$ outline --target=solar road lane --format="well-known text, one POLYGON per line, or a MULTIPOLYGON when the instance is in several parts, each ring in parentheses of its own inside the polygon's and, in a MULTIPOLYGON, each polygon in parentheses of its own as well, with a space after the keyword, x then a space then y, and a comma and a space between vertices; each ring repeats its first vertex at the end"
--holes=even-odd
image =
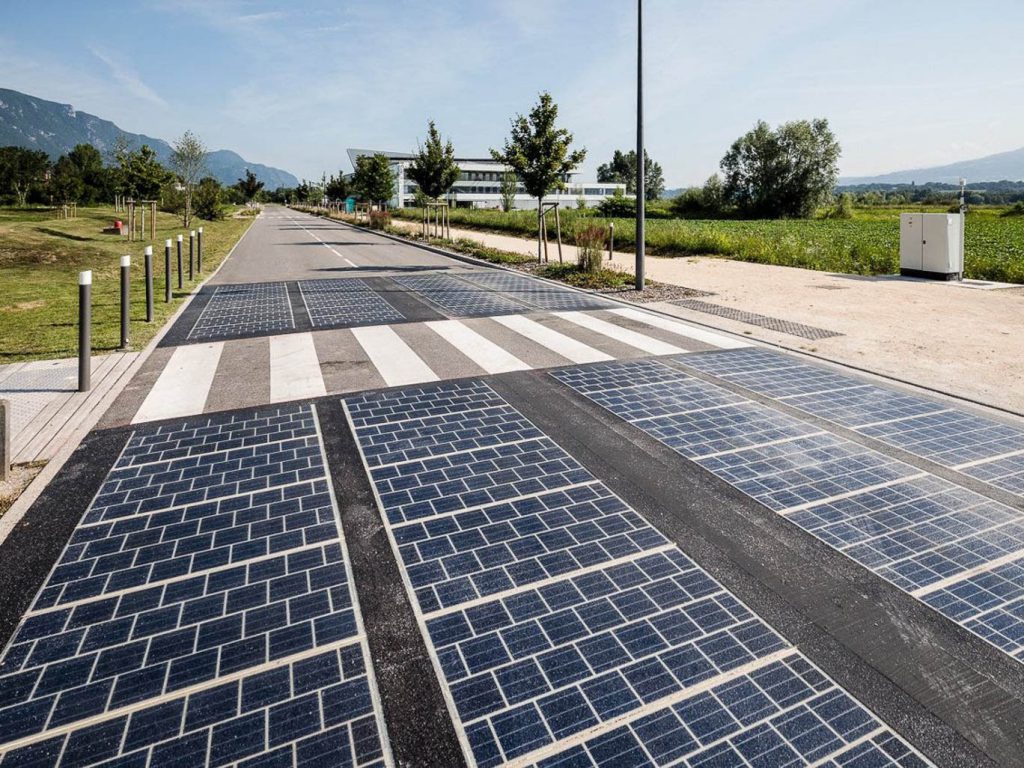
POLYGON ((290 406, 231 416, 205 417, 133 432, 0 660, 0 765, 91 765, 118 758, 117 765, 227 765, 259 755, 259 765, 325 764, 384 765, 385 755, 375 690, 312 406, 290 406))
POLYGON ((362 280, 355 278, 299 281, 298 285, 313 327, 317 328, 362 325, 387 324, 406 320, 405 316, 362 280))
POLYGON ((550 311, 563 310, 607 309, 617 307, 614 303, 590 294, 566 290, 538 280, 502 272, 480 271, 461 275, 460 279, 483 288, 508 294, 517 300, 537 309, 550 311))
POLYGON ((477 765, 609 766, 630 765, 922 765, 924 760, 809 661, 482 382, 468 380, 351 397, 344 404, 433 659, 466 749, 477 765))
POLYGON ((748 349, 711 355, 699 354, 686 358, 687 365, 841 425, 925 459, 959 471, 1012 493, 1024 496, 1024 429, 921 397, 891 390, 769 351, 748 349))
POLYGON ((478 317, 505 314, 516 314, 528 311, 528 306, 482 287, 471 284, 447 275, 432 275, 428 276, 401 276, 392 279, 404 288, 414 292, 445 314, 456 317, 478 317))
POLYGON ((289 331, 296 327, 285 283, 258 283, 254 284, 216 286, 208 302, 188 334, 188 341, 204 341, 238 336, 289 331))
MULTIPOLYGON (((654 361, 630 361, 553 371, 550 375, 654 437, 867 568, 1021 659, 1024 655, 1024 518, 1018 510, 831 433, 818 431, 805 422, 654 361), (1020 576, 1019 587, 1009 588, 1008 574, 1020 576)), ((759 355, 740 355, 744 370, 759 355)), ((792 375, 787 376, 794 390, 804 389, 792 375)), ((778 367, 764 372, 788 371, 778 367)))

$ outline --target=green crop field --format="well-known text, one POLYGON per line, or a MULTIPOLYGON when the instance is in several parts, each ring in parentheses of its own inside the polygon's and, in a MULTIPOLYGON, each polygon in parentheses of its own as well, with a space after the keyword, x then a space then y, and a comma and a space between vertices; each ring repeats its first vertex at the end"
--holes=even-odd
MULTIPOLYGON (((131 348, 140 349, 159 329, 203 276, 190 283, 187 278, 188 232, 182 228, 180 218, 167 213, 158 213, 156 241, 128 242, 126 238, 100 232, 118 217, 110 206, 79 209, 77 220, 58 220, 50 210, 0 209, 0 364, 23 360, 68 357, 77 354, 78 271, 92 269, 93 346, 96 353, 117 349, 120 336, 119 256, 132 255, 131 288, 131 348), (184 233, 185 282, 183 291, 173 290, 172 302, 164 304, 164 240, 184 233), (154 323, 145 323, 144 246, 154 245, 154 323)), ((218 222, 194 221, 192 227, 203 226, 204 276, 212 273, 253 220, 229 218, 218 222)))
MULTIPOLYGON (((771 220, 767 221, 655 219, 647 221, 647 252, 662 256, 712 255, 753 262, 856 274, 887 274, 899 272, 899 209, 859 210, 854 219, 771 220)), ((1001 210, 987 209, 968 214, 965 249, 965 276, 973 278, 1024 284, 1024 216, 1003 217, 1001 210)), ((487 210, 451 209, 451 225, 535 237, 537 213, 530 211, 501 212, 487 210)), ((615 219, 615 249, 632 250, 635 243, 635 225, 631 219, 615 219)), ((563 237, 570 242, 574 228, 580 220, 606 225, 611 220, 567 210, 562 221, 563 237)), ((418 220, 422 214, 414 208, 395 211, 396 216, 418 220)))

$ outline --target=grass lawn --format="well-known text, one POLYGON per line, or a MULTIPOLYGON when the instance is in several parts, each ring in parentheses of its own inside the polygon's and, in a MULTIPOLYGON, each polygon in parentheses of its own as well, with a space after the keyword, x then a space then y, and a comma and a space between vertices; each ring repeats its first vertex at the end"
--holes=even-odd
MULTIPOLYGON (((647 246, 649 254, 668 257, 698 255, 720 256, 739 260, 853 274, 893 274, 899 271, 899 208, 867 209, 858 209, 855 218, 846 220, 719 220, 651 219, 647 221, 647 246)), ((1002 217, 1004 209, 980 208, 967 215, 965 273, 968 278, 1024 283, 1024 216, 1002 217)), ((536 237, 536 212, 528 211, 503 212, 459 208, 450 210, 451 226, 536 237)), ((635 243, 635 227, 633 219, 615 219, 615 250, 631 251, 635 243)), ((568 209, 563 215, 563 237, 570 243, 577 220, 607 226, 610 220, 568 209)), ((422 215, 418 209, 392 210, 392 216, 419 221, 422 215)), ((921 210, 920 206, 906 206, 907 211, 921 210)))
POLYGON ((116 215, 110 206, 79 208, 77 220, 58 220, 50 210, 0 209, 0 364, 25 360, 67 357, 77 355, 78 273, 82 270, 93 270, 92 307, 92 334, 94 354, 118 349, 120 337, 119 256, 132 255, 131 314, 131 349, 140 349, 153 337, 195 285, 216 268, 253 221, 250 217, 212 222, 194 220, 192 228, 203 227, 204 270, 193 283, 188 281, 188 234, 177 215, 158 213, 156 239, 131 242, 116 235, 102 234, 102 229, 124 215, 116 215), (172 245, 172 302, 164 304, 164 239, 183 234, 184 290, 176 291, 175 253, 172 245), (146 324, 143 248, 148 244, 154 247, 154 322, 146 324))

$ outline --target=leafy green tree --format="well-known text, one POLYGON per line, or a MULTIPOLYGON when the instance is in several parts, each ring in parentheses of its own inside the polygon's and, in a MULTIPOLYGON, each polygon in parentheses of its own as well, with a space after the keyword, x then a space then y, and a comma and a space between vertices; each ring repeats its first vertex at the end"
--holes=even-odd
POLYGON ((580 165, 586 157, 586 149, 571 150, 573 135, 565 129, 556 127, 558 108, 549 93, 544 92, 528 116, 518 115, 511 121, 511 130, 502 150, 491 149, 490 153, 495 160, 503 163, 515 173, 529 195, 537 199, 538 215, 538 261, 541 256, 542 205, 544 196, 555 190, 564 188, 568 174, 580 165))
POLYGON ((357 158, 355 171, 353 179, 353 185, 359 196, 364 200, 383 208, 395 193, 396 178, 390 167, 390 161, 386 155, 382 153, 371 155, 362 155, 357 158))
POLYGON ((500 186, 501 202, 502 210, 507 213, 512 211, 515 206, 515 198, 518 191, 518 180, 514 172, 507 168, 502 173, 500 186))
MULTIPOLYGON (((615 149, 612 160, 608 163, 600 165, 597 170, 597 181, 604 183, 614 183, 625 184, 627 194, 635 194, 636 188, 636 154, 635 149, 625 153, 615 149)), ((661 165, 653 161, 645 150, 645 200, 652 201, 659 199, 666 189, 661 165)))
POLYGON ((14 196, 19 206, 25 206, 30 192, 41 186, 50 167, 50 163, 47 154, 43 151, 26 149, 19 147, 0 147, 0 193, 14 196))
POLYGON ((119 178, 123 193, 136 199, 156 199, 165 183, 173 179, 173 174, 160 164, 154 150, 147 145, 143 145, 137 150, 130 150, 121 154, 119 162, 119 178))
POLYGON ((193 199, 195 215, 201 219, 209 221, 217 220, 223 217, 223 201, 222 197, 223 191, 221 184, 214 178, 207 176, 200 180, 195 189, 193 199))
POLYGON ((79 201, 83 195, 84 187, 80 171, 67 154, 60 157, 52 168, 49 187, 52 198, 55 202, 66 203, 79 201))
POLYGON ((454 148, 450 140, 443 144, 433 119, 428 124, 428 135, 425 145, 419 147, 417 156, 406 171, 409 178, 414 181, 427 197, 435 200, 445 195, 459 178, 461 171, 455 160, 454 148))
POLYGON ((201 139, 190 131, 186 132, 172 143, 171 165, 183 188, 185 206, 183 213, 183 226, 187 228, 190 224, 192 215, 194 190, 207 171, 206 164, 207 150, 201 139))
POLYGON ((337 176, 332 174, 327 182, 325 189, 326 196, 330 199, 336 201, 344 201, 350 196, 351 192, 350 185, 344 174, 340 170, 337 176))
POLYGON ((111 190, 111 171, 104 166, 103 158, 99 150, 92 145, 83 143, 76 146, 66 155, 76 170, 82 184, 82 190, 78 199, 85 204, 92 204, 108 198, 111 190))
POLYGON ((264 182, 258 180, 256 176, 251 170, 247 168, 244 179, 238 179, 234 187, 240 194, 244 202, 249 202, 255 199, 264 188, 264 182))
POLYGON ((838 165, 841 149, 825 118, 785 123, 774 130, 764 121, 759 121, 751 131, 735 141, 720 163, 725 178, 724 189, 725 201, 736 206, 743 215, 759 218, 808 218, 829 199, 838 177, 838 165))

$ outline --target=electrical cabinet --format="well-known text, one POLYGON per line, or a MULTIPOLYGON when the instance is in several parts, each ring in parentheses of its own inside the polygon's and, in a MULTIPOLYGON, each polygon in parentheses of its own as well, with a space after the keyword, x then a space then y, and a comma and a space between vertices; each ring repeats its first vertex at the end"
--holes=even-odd
POLYGON ((948 280, 959 279, 963 273, 962 252, 962 220, 960 214, 918 213, 905 213, 901 215, 900 244, 900 260, 901 274, 906 275, 948 280))

